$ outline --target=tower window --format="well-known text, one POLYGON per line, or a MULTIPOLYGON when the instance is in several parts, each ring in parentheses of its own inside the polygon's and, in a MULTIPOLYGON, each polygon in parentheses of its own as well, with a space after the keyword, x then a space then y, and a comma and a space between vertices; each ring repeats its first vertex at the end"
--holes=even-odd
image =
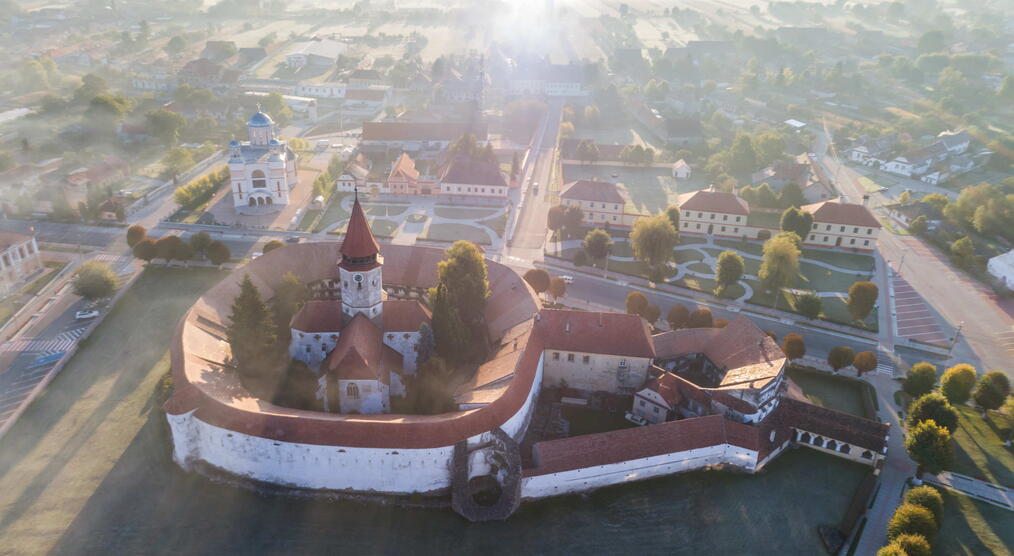
POLYGON ((265 188, 267 185, 264 172, 260 170, 254 170, 251 175, 252 180, 252 184, 254 188, 265 188))
POLYGON ((359 399, 359 390, 358 386, 354 383, 347 384, 347 396, 351 399, 359 399))

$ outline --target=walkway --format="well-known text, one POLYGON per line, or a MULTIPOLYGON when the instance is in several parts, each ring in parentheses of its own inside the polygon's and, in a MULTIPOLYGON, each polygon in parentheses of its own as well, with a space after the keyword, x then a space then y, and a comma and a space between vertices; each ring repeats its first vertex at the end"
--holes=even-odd
POLYGON ((924 480, 928 483, 953 490, 971 497, 1014 512, 1014 489, 980 480, 960 474, 951 472, 943 472, 935 476, 928 474, 924 475, 924 480))
POLYGON ((892 272, 892 284, 894 295, 894 306, 896 314, 897 335, 925 342, 942 345, 946 345, 949 339, 939 325, 932 311, 920 294, 903 278, 896 273, 892 272))

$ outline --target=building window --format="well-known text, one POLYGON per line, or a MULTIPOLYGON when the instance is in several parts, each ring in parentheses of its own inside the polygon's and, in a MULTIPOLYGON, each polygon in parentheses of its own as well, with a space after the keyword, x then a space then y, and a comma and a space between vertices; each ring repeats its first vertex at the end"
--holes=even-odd
POLYGON ((350 399, 354 399, 354 400, 359 398, 359 391, 358 387, 355 383, 351 383, 347 385, 347 395, 350 399))
POLYGON ((831 227, 830 224, 827 224, 826 227, 826 231, 830 231, 831 227))
POLYGON ((872 234, 873 230, 872 228, 868 228, 867 230, 867 234, 870 235, 872 234))
POLYGON ((736 222, 739 223, 741 220, 741 216, 737 216, 736 218, 736 222))
POLYGON ((845 232, 845 226, 840 226, 840 232, 845 232))
POLYGON ((558 352, 554 352, 553 355, 553 360, 559 360, 560 358, 560 353, 558 352))
POLYGON ((808 240, 813 241, 815 236, 813 235, 815 234, 809 234, 808 239, 808 240))
POLYGON ((311 351, 311 347, 310 345, 306 345, 305 347, 305 351, 308 353, 312 352, 311 351))
POLYGON ((710 219, 713 220, 715 220, 716 216, 714 213, 711 213, 710 215, 710 219))
POLYGON ((621 359, 620 358, 619 367, 624 368, 628 367, 627 366, 627 362, 626 359, 621 359))
POLYGON ((723 215, 723 221, 727 221, 729 215, 725 214, 727 215, 723 215))
POLYGON ((656 405, 656 407, 653 407, 653 413, 657 414, 659 413, 659 409, 656 405))
POLYGON ((703 218, 703 213, 701 212, 698 213, 698 218, 703 218))
POLYGON ((855 227, 853 231, 853 233, 858 233, 859 229, 858 227, 855 227))
POLYGON ((690 211, 685 211, 685 215, 686 217, 690 217, 691 215, 690 211))
POLYGON ((825 235, 824 237, 823 235, 823 240, 824 242, 828 242, 829 238, 829 237, 825 235))
POLYGON ((864 246, 869 246, 869 240, 865 240, 864 242, 864 246))
POLYGON ((696 229, 699 230, 701 229, 701 224, 699 223, 696 224, 696 229))
POLYGON ((264 172, 260 170, 254 170, 251 175, 252 180, 252 184, 254 188, 265 188, 267 184, 264 172))
POLYGON ((571 353, 570 352, 567 356, 567 361, 569 362, 573 362, 575 358, 575 354, 571 353))
POLYGON ((588 364, 590 361, 590 356, 588 355, 584 355, 582 359, 583 363, 588 364))
POLYGON ((726 230, 726 226, 721 226, 721 232, 725 232, 726 230))
POLYGON ((640 400, 639 403, 641 407, 645 407, 646 405, 645 401, 644 400, 640 400))
POLYGON ((850 241, 850 245, 854 245, 856 240, 854 239, 856 238, 851 238, 850 241))

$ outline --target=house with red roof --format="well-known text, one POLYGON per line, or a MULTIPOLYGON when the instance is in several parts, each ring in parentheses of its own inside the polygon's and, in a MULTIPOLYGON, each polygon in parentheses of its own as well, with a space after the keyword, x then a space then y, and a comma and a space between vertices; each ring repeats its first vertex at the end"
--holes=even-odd
POLYGON ((459 156, 449 162, 440 180, 440 193, 453 198, 466 199, 506 199, 511 188, 498 162, 494 160, 485 160, 459 156))
MULTIPOLYGON (((392 166, 391 171, 380 192, 398 195, 417 195, 422 193, 420 185, 420 172, 416 167, 415 161, 406 153, 402 153, 392 166)), ((431 190, 427 183, 425 194, 429 194, 431 190)))
POLYGON ((804 240, 804 245, 835 248, 846 248, 867 251, 875 250, 881 225, 875 215, 864 205, 843 202, 837 200, 814 203, 800 208, 814 216, 811 231, 804 240))
POLYGON ((632 229, 635 220, 643 215, 633 210, 628 193, 620 184, 590 179, 580 179, 566 185, 560 195, 560 205, 565 206, 578 206, 583 212, 582 224, 589 227, 632 229))
POLYGON ((680 210, 679 229, 680 234, 696 234, 723 237, 737 238, 742 237, 757 238, 757 230, 751 230, 748 221, 751 211, 748 203, 733 192, 723 192, 710 188, 680 195, 676 203, 680 210))

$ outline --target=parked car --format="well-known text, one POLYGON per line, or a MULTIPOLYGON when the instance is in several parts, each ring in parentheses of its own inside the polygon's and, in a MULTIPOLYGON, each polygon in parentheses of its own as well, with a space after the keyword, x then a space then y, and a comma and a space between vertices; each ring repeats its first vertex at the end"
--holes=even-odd
POLYGON ((559 277, 566 283, 569 284, 573 284, 575 280, 573 276, 569 275, 563 275, 559 277))
POLYGON ((75 320, 87 320, 95 318, 99 315, 99 311, 95 310, 84 310, 75 312, 75 320))
POLYGON ((292 236, 294 237, 289 237, 285 239, 286 244, 287 243, 298 243, 301 241, 301 237, 297 236, 292 236))

